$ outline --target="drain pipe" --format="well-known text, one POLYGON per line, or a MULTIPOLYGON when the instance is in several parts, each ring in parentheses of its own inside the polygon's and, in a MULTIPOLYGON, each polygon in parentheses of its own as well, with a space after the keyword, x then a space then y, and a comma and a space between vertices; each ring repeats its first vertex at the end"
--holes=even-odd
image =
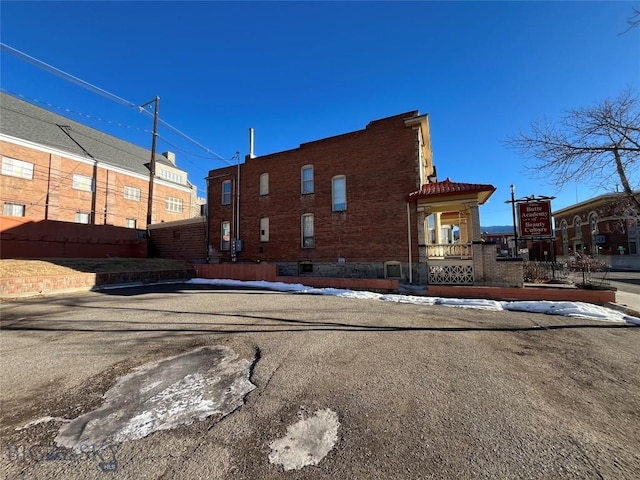
POLYGON ((411 227, 410 204, 409 202, 406 203, 407 209, 407 216, 408 238, 408 247, 409 277, 409 283, 412 284, 412 248, 411 227))

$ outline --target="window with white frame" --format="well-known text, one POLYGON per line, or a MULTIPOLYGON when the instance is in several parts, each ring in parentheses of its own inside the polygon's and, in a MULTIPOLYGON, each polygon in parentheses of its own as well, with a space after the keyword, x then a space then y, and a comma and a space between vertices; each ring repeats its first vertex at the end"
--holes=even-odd
POLYGON ((269 175, 268 173, 264 173, 260 175, 260 187, 259 185, 260 192, 260 196, 268 195, 269 193, 269 175))
POLYGON ((260 241, 263 242, 268 242, 269 240, 269 219, 270 218, 266 217, 260 219, 260 241))
POLYGON ((141 195, 141 191, 140 189, 135 187, 125 186, 124 189, 124 198, 129 200, 140 201, 141 195))
POLYGON ((346 211, 346 176, 337 176, 332 179, 332 211, 346 211))
POLYGON ((227 205, 231 204, 232 186, 231 180, 227 180, 222 183, 222 205, 227 205))
POLYGON ((301 190, 302 194, 309 194, 314 193, 314 169, 312 165, 307 165, 302 167, 301 172, 301 190))
POLYGON ((93 191, 93 180, 91 177, 78 174, 74 174, 72 182, 72 188, 77 190, 88 191, 90 192, 93 191))
POLYGON ((231 237, 230 236, 230 221, 225 221, 221 223, 221 250, 226 251, 230 250, 231 237))
POLYGON ((167 197, 165 200, 165 210, 169 212, 179 213, 183 213, 183 200, 179 198, 171 197, 167 197))
POLYGON ((75 217, 75 221, 76 223, 89 224, 90 218, 90 214, 86 212, 76 212, 75 217))
POLYGON ((179 174, 172 171, 161 169, 159 172, 159 176, 164 179, 175 183, 183 184, 183 179, 182 175, 179 174))
POLYGON ((26 162, 21 160, 2 156, 2 174, 29 180, 33 179, 33 175, 34 167, 33 163, 26 162))
POLYGON ((8 203, 4 203, 3 208, 3 215, 21 217, 25 217, 25 205, 23 204, 8 203))
POLYGON ((304 214, 301 218, 302 244, 302 248, 312 248, 315 246, 314 231, 314 214, 304 214))
POLYGON ((134 218, 127 218, 126 221, 126 228, 130 228, 135 229, 137 225, 137 220, 134 218))

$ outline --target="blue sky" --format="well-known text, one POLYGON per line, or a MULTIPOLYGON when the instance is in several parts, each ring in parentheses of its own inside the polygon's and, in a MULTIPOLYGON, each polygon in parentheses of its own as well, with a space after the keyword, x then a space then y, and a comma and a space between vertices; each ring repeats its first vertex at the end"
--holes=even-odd
MULTIPOLYGON (((569 185, 560 191, 531 178, 524 167, 524 159, 503 144, 504 139, 541 117, 555 118, 567 109, 590 105, 630 86, 640 89, 640 27, 621 36, 627 21, 639 2, 119 2, 1 2, 0 9, 1 42, 138 105, 160 96, 160 117, 228 161, 238 151, 243 159, 248 149, 248 128, 255 128, 255 150, 258 155, 294 148, 305 142, 364 128, 369 121, 414 109, 430 115, 432 144, 439 177, 461 182, 494 184, 498 190, 481 210, 482 225, 511 225, 509 184, 516 184, 516 196, 555 195, 554 210, 604 192, 586 185, 569 185)), ((92 118, 54 110, 149 149, 151 118, 89 91, 4 52, 0 56, 0 84, 3 90, 88 115, 92 118)), ((207 171, 227 164, 161 125, 158 151, 172 150, 203 197, 207 171)))

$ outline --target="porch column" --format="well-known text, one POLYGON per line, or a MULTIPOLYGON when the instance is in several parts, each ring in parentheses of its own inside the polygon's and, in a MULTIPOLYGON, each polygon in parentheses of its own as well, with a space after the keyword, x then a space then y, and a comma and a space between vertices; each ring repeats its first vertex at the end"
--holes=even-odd
POLYGON ((428 209, 426 213, 424 207, 418 207, 417 216, 417 221, 418 225, 417 229, 418 249, 418 279, 413 280, 423 285, 427 283, 427 245, 428 226, 425 221, 425 220, 428 215, 428 209))
POLYGON ((460 219, 458 227, 459 229, 459 242, 462 244, 466 244, 471 242, 471 235, 469 231, 470 225, 469 216, 469 212, 466 210, 460 212, 460 219))
POLYGON ((434 219, 435 239, 435 243, 438 244, 442 244, 441 231, 442 226, 441 223, 441 212, 438 212, 434 214, 434 219))
POLYGON ((466 204, 467 210, 467 217, 469 220, 468 226, 470 237, 466 242, 481 241, 481 231, 479 211, 478 202, 471 202, 466 204))

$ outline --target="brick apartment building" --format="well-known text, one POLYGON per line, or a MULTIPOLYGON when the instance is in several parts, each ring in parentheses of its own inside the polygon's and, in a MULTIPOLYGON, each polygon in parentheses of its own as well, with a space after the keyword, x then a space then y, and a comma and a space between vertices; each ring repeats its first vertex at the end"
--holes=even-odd
POLYGON ((447 179, 438 183, 432 157, 428 116, 414 111, 370 122, 365 129, 302 144, 296 149, 256 157, 251 153, 240 166, 210 170, 208 178, 209 262, 265 262, 278 264, 279 275, 310 275, 330 277, 398 278, 415 283, 487 283, 480 261, 481 253, 474 261, 472 243, 481 243, 478 207, 496 190, 490 185, 455 183, 447 179), (441 237, 445 225, 460 227, 459 243, 441 237))
POLYGON ((640 227, 638 219, 638 214, 623 193, 611 193, 598 196, 583 202, 578 203, 553 212, 556 231, 555 251, 558 258, 566 258, 577 253, 581 256, 586 255, 597 258, 614 267, 632 267, 640 270, 640 227))
MULTIPOLYGON (((145 229, 147 221, 150 151, 139 147, 7 94, 0 92, 0 153, 2 164, 0 179, 2 215, 25 217, 36 220, 54 220, 145 229)), ((187 173, 176 165, 174 154, 169 152, 156 155, 156 175, 154 181, 152 223, 185 219, 200 215, 200 205, 205 201, 197 199, 195 187, 188 182, 187 173)))

